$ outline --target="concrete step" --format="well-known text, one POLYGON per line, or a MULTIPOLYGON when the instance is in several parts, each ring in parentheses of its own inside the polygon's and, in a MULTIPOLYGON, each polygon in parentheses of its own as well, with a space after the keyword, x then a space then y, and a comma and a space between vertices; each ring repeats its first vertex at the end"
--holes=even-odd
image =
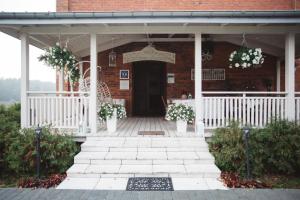
POLYGON ((74 164, 67 172, 67 176, 71 178, 84 178, 84 177, 88 178, 111 177, 126 177, 149 176, 159 176, 182 177, 217 178, 220 176, 220 170, 213 164, 190 164, 182 165, 178 164, 166 165, 137 165, 115 164, 111 165, 89 164, 74 164))
POLYGON ((171 148, 193 148, 208 147, 207 143, 206 142, 203 138, 170 138, 160 137, 156 138, 146 137, 122 137, 118 138, 100 137, 96 137, 93 140, 94 137, 88 137, 86 141, 82 146, 83 147, 103 147, 101 148, 110 147, 116 147, 120 148, 122 147, 126 148, 135 147, 141 147, 145 148, 149 147, 164 148, 162 147, 171 148))
POLYGON ((91 144, 82 144, 81 147, 81 151, 84 152, 121 152, 140 151, 138 152, 150 151, 161 152, 159 151, 170 152, 182 152, 197 151, 208 152, 208 147, 203 145, 204 146, 192 147, 104 147, 91 144))
POLYGON ((151 149, 148 151, 116 151, 108 152, 104 151, 98 152, 81 152, 77 154, 74 158, 74 163, 84 163, 88 164, 100 162, 104 161, 109 163, 111 161, 121 162, 124 160, 129 160, 137 162, 160 162, 164 161, 169 162, 173 162, 187 160, 196 161, 206 163, 214 163, 214 158, 209 152, 199 151, 187 151, 183 152, 177 151, 151 151, 151 149))

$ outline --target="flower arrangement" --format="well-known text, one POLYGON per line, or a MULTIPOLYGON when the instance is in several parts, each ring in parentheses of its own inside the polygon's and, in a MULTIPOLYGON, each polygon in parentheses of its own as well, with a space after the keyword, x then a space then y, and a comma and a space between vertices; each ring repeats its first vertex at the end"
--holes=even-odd
POLYGON ((239 50, 235 51, 234 51, 230 54, 229 61, 230 63, 229 68, 233 68, 233 67, 237 68, 241 67, 243 69, 248 68, 253 66, 257 66, 263 64, 264 60, 264 56, 263 56, 261 48, 248 48, 244 46, 242 46, 239 50))
POLYGON ((187 106, 183 104, 177 104, 179 105, 174 104, 170 104, 167 109, 166 120, 174 121, 181 120, 189 122, 187 123, 192 123, 195 117, 195 114, 191 106, 187 106))
POLYGON ((117 111, 117 119, 121 119, 126 118, 126 110, 124 106, 123 105, 108 103, 103 103, 103 105, 102 103, 98 112, 98 115, 101 121, 106 121, 107 118, 110 119, 112 118, 114 111, 115 108, 117 111))
POLYGON ((43 54, 39 57, 39 61, 43 61, 48 65, 58 70, 64 69, 68 78, 74 83, 74 82, 78 81, 80 74, 78 66, 76 65, 77 61, 75 56, 73 55, 71 51, 67 50, 67 48, 65 47, 61 47, 59 42, 58 44, 58 41, 54 47, 50 47, 46 49, 45 50, 44 54, 43 54))

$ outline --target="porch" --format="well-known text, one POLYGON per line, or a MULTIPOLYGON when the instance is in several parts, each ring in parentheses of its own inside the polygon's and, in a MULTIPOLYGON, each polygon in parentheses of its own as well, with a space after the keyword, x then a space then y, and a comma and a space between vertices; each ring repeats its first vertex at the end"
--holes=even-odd
MULTIPOLYGON (((181 89, 187 88, 195 98, 187 103, 194 107, 196 116, 194 127, 188 128, 193 136, 204 134, 198 132, 198 126, 203 124, 206 130, 227 126, 231 120, 239 120, 243 126, 263 127, 274 118, 287 119, 300 122, 300 93, 296 90, 295 81, 295 56, 299 54, 298 44, 299 40, 299 12, 288 13, 282 12, 268 14, 247 12, 241 18, 239 12, 235 18, 230 12, 218 13, 185 12, 133 13, 106 14, 102 13, 93 14, 89 13, 84 17, 80 13, 66 14, 54 13, 53 15, 31 14, 2 14, 1 31, 21 39, 22 54, 21 121, 22 127, 32 127, 49 124, 58 129, 73 129, 75 134, 81 124, 89 128, 85 135, 109 135, 102 129, 98 129, 97 103, 97 82, 104 77, 111 75, 109 82, 112 92, 112 98, 124 98, 129 111, 135 105, 132 101, 132 80, 128 79, 126 87, 123 85, 122 78, 116 77, 121 69, 132 70, 132 66, 124 58, 124 53, 139 50, 152 42, 159 43, 158 47, 162 49, 178 43, 170 49, 184 54, 180 55, 183 59, 179 60, 172 56, 166 59, 150 54, 137 60, 133 57, 127 60, 135 61, 152 60, 170 62, 167 67, 168 72, 175 74, 179 84, 166 86, 168 91, 164 99, 180 98, 181 89), (68 43, 68 47, 77 56, 78 60, 89 60, 90 64, 81 66, 81 70, 89 67, 90 90, 86 92, 66 89, 64 79, 64 71, 58 72, 57 85, 60 91, 46 92, 42 91, 38 92, 29 91, 28 83, 29 77, 29 44, 33 44, 41 48, 54 46, 57 41, 68 43), (262 80, 266 76, 271 79, 272 88, 262 86, 261 80, 257 87, 241 87, 242 82, 235 79, 231 87, 225 87, 225 79, 218 84, 206 82, 206 71, 222 68, 224 73, 222 77, 233 78, 225 74, 239 69, 229 69, 227 51, 224 55, 224 50, 230 51, 239 47, 234 45, 240 45, 244 34, 250 36, 248 47, 263 47, 263 51, 269 55, 268 67, 256 73, 246 72, 235 72, 240 80, 251 80, 259 75, 262 80), (202 53, 204 47, 203 43, 208 37, 214 42, 226 42, 232 44, 219 49, 215 56, 221 63, 212 62, 210 66, 206 63, 202 53), (117 58, 118 66, 111 68, 108 64, 108 55, 110 51, 117 48, 119 53, 117 58), (103 68, 103 77, 97 71, 98 64, 103 68), (184 43, 190 43, 186 46, 189 51, 182 49, 184 43), (127 46, 132 44, 139 44, 128 50, 127 46), (110 42, 112 37, 116 38, 115 42, 110 42), (194 77, 190 76, 193 67, 194 77), (153 14, 158 14, 155 18, 153 14)), ((174 132, 175 127, 174 123, 150 118, 146 120, 142 118, 129 118, 119 123, 119 130, 114 134, 122 136, 136 136, 139 131, 150 131, 154 128, 165 132, 165 136, 176 137, 181 136, 174 132)), ((213 72, 210 76, 219 81, 219 76, 213 77, 213 72)))

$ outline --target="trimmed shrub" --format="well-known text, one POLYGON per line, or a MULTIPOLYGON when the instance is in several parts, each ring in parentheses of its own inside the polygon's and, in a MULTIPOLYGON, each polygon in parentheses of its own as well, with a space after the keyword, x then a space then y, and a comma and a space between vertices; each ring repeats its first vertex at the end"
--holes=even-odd
MULTIPOLYGON (((78 151, 78 148, 76 144, 70 136, 51 134, 49 127, 43 127, 42 131, 41 140, 41 173, 44 175, 55 173, 63 173, 71 166, 73 162, 73 158, 78 151)), ((5 153, 5 160, 10 170, 19 175, 27 175, 34 174, 36 167, 36 155, 35 144, 36 142, 34 129, 22 129, 20 133, 12 134, 8 141, 9 143, 5 153)))
POLYGON ((229 126, 225 128, 219 128, 215 130, 210 142, 209 143, 210 150, 215 158, 216 165, 223 171, 229 171, 238 172, 239 174, 243 174, 245 170, 245 156, 243 143, 242 136, 242 131, 239 127, 239 122, 231 122, 229 126))
MULTIPOLYGON (((252 175, 259 176, 265 173, 269 173, 296 174, 300 173, 300 126, 298 126, 293 122, 289 122, 285 120, 274 120, 264 128, 260 129, 252 129, 249 140, 250 154, 250 160, 252 175)), ((210 150, 215 157, 217 166, 223 171, 238 172, 241 176, 245 175, 245 164, 246 160, 245 153, 245 149, 242 131, 237 122, 232 122, 228 127, 216 129, 209 144, 210 150)))
POLYGON ((20 104, 14 104, 9 106, 1 105, 0 106, 0 174, 3 174, 7 168, 6 164, 4 161, 4 154, 6 147, 10 142, 9 138, 13 135, 17 133, 20 128, 20 104))

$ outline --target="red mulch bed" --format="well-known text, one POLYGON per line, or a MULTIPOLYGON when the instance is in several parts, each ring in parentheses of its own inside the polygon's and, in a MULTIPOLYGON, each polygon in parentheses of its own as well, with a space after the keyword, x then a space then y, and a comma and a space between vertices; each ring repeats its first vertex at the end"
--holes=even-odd
POLYGON ((46 178, 40 179, 30 177, 28 178, 21 178, 18 182, 18 187, 21 188, 49 188, 54 187, 58 185, 65 179, 66 175, 67 174, 53 174, 46 178))
POLYGON ((240 178, 236 173, 228 172, 222 172, 221 174, 221 178, 225 185, 230 188, 271 188, 271 186, 257 180, 251 179, 253 180, 248 180, 240 178))

